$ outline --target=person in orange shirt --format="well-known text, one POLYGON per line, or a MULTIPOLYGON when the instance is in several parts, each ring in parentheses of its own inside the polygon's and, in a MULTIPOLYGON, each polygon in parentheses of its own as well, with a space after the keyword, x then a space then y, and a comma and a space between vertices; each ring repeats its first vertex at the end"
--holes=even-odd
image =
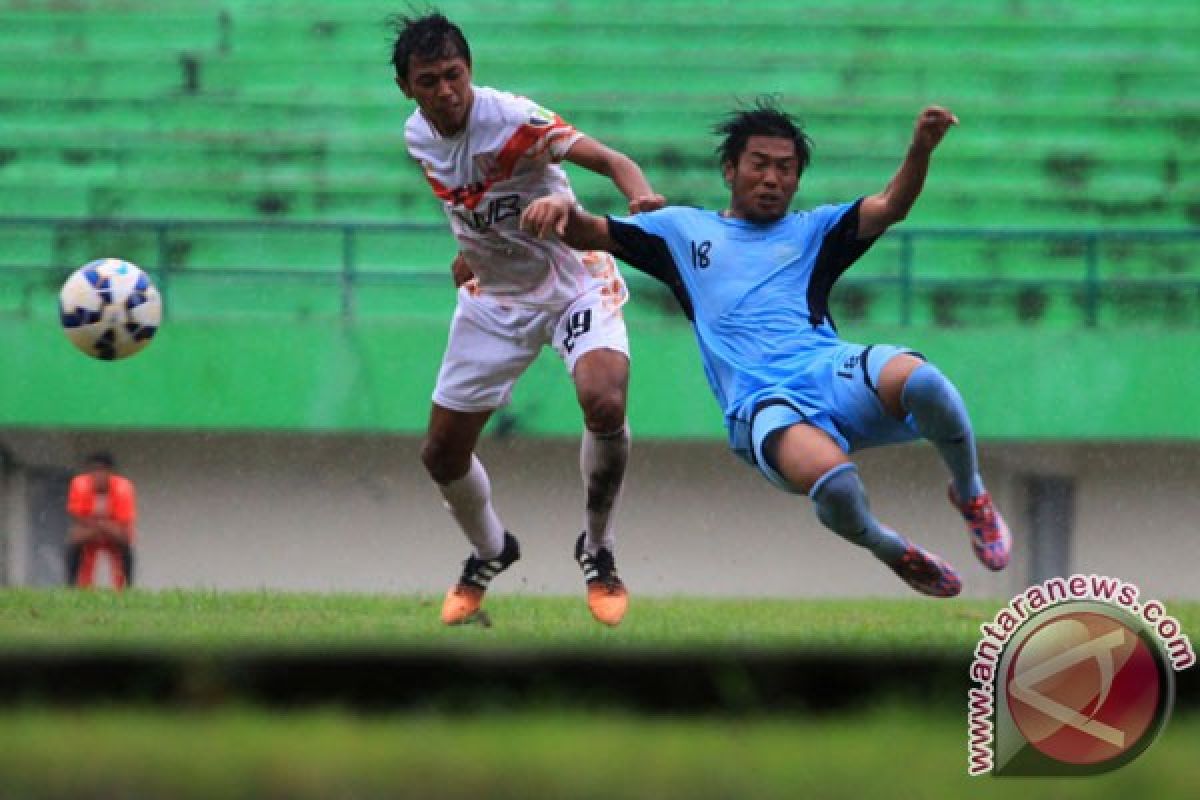
POLYGON ((74 477, 69 485, 67 510, 72 519, 66 554, 68 584, 77 587, 92 586, 96 555, 104 552, 109 555, 114 584, 118 590, 133 584, 133 546, 135 538, 136 503, 133 482, 114 473, 115 461, 109 452, 96 452, 84 461, 84 471, 74 477))

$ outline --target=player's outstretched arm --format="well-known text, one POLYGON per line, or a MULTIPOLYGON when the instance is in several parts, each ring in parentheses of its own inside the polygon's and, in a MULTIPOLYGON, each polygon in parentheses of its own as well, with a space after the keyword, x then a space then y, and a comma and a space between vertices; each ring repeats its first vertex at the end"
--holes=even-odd
POLYGON ((858 239, 875 238, 907 216, 921 192, 928 172, 932 152, 939 145, 951 125, 959 123, 957 118, 950 110, 937 106, 929 106, 924 109, 917 118, 912 141, 902 164, 883 191, 864 198, 859 209, 858 239))
POLYGON ((578 250, 602 250, 621 256, 619 245, 610 236, 606 219, 587 212, 568 195, 548 195, 532 202, 523 213, 520 221, 521 229, 540 238, 555 236, 571 247, 578 250))
POLYGON ((652 211, 662 208, 665 204, 665 197, 654 192, 637 163, 627 156, 587 136, 583 136, 571 146, 565 156, 566 160, 609 178, 626 197, 630 214, 652 211))

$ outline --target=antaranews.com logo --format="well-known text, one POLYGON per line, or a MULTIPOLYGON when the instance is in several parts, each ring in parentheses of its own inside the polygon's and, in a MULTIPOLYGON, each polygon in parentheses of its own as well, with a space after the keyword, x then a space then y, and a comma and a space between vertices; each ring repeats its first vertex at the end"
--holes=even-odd
POLYGON ((981 627, 982 637, 973 653, 968 708, 968 774, 1008 776, 1091 775, 1119 768, 1146 750, 1166 724, 1174 699, 1174 673, 1192 666, 1197 660, 1190 641, 1159 600, 1140 603, 1138 587, 1114 577, 1076 574, 1066 578, 1056 577, 1026 589, 981 627))

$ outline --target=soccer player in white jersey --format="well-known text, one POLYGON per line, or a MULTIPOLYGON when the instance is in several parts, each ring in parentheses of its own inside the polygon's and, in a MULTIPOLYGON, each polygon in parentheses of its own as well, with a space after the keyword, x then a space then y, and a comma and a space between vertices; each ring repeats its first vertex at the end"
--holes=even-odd
POLYGON ((596 217, 583 211, 570 196, 544 198, 529 206, 522 223, 532 232, 582 247, 606 250, 668 284, 693 324, 709 383, 724 413, 731 449, 782 490, 810 496, 820 522, 849 541, 867 549, 915 590, 938 598, 958 595, 962 581, 950 565, 879 522, 869 509, 865 489, 849 456, 858 449, 924 437, 934 444, 950 472, 949 498, 964 519, 976 557, 989 569, 1001 570, 1010 562, 1011 536, 980 477, 971 423, 959 392, 935 366, 909 349, 887 345, 864 346, 840 340, 827 304, 834 283, 889 227, 905 218, 922 190, 933 151, 957 119, 949 110, 931 105, 919 114, 909 149, 898 171, 882 191, 851 202, 788 213, 810 153, 810 141, 790 116, 764 98, 755 108, 733 113, 716 130, 725 137, 718 149, 723 175, 731 191, 729 208, 722 212, 673 207, 620 219, 596 217))
POLYGON ((479 611, 489 581, 519 558, 519 543, 500 520, 492 504, 490 480, 474 451, 481 431, 495 409, 508 403, 513 385, 546 344, 557 350, 573 380, 585 423, 580 460, 586 495, 584 530, 575 543, 575 557, 585 576, 590 613, 603 624, 618 625, 626 612, 629 596, 615 569, 612 516, 625 474, 630 439, 625 417, 629 366, 627 337, 621 310, 628 292, 610 254, 577 251, 559 241, 541 240, 520 230, 519 216, 532 200, 552 194, 574 196, 560 162, 566 160, 610 178, 627 199, 630 214, 664 206, 634 161, 577 131, 556 114, 523 97, 473 84, 470 48, 460 29, 438 12, 416 18, 398 17, 392 55, 396 84, 418 106, 405 124, 406 145, 446 212, 460 251, 452 268, 460 290, 436 387, 421 459, 445 499, 446 506, 473 547, 457 583, 447 593, 440 616, 447 625, 468 621, 479 611))

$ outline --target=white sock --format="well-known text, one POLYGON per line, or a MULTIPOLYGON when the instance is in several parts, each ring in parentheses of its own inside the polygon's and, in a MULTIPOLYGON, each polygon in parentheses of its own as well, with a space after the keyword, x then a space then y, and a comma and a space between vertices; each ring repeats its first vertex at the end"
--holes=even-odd
POLYGON ((477 556, 482 559, 496 558, 503 550, 505 528, 495 511, 491 501, 491 488, 488 476, 482 464, 473 453, 470 468, 463 477, 444 485, 438 484, 447 508, 475 549, 477 556))
POLYGON ((630 449, 630 435, 627 423, 617 430, 606 434, 597 434, 585 429, 582 439, 580 455, 580 466, 586 493, 585 533, 585 550, 594 555, 602 547, 612 551, 614 547, 614 535, 612 529, 612 515, 621 491, 630 449))

